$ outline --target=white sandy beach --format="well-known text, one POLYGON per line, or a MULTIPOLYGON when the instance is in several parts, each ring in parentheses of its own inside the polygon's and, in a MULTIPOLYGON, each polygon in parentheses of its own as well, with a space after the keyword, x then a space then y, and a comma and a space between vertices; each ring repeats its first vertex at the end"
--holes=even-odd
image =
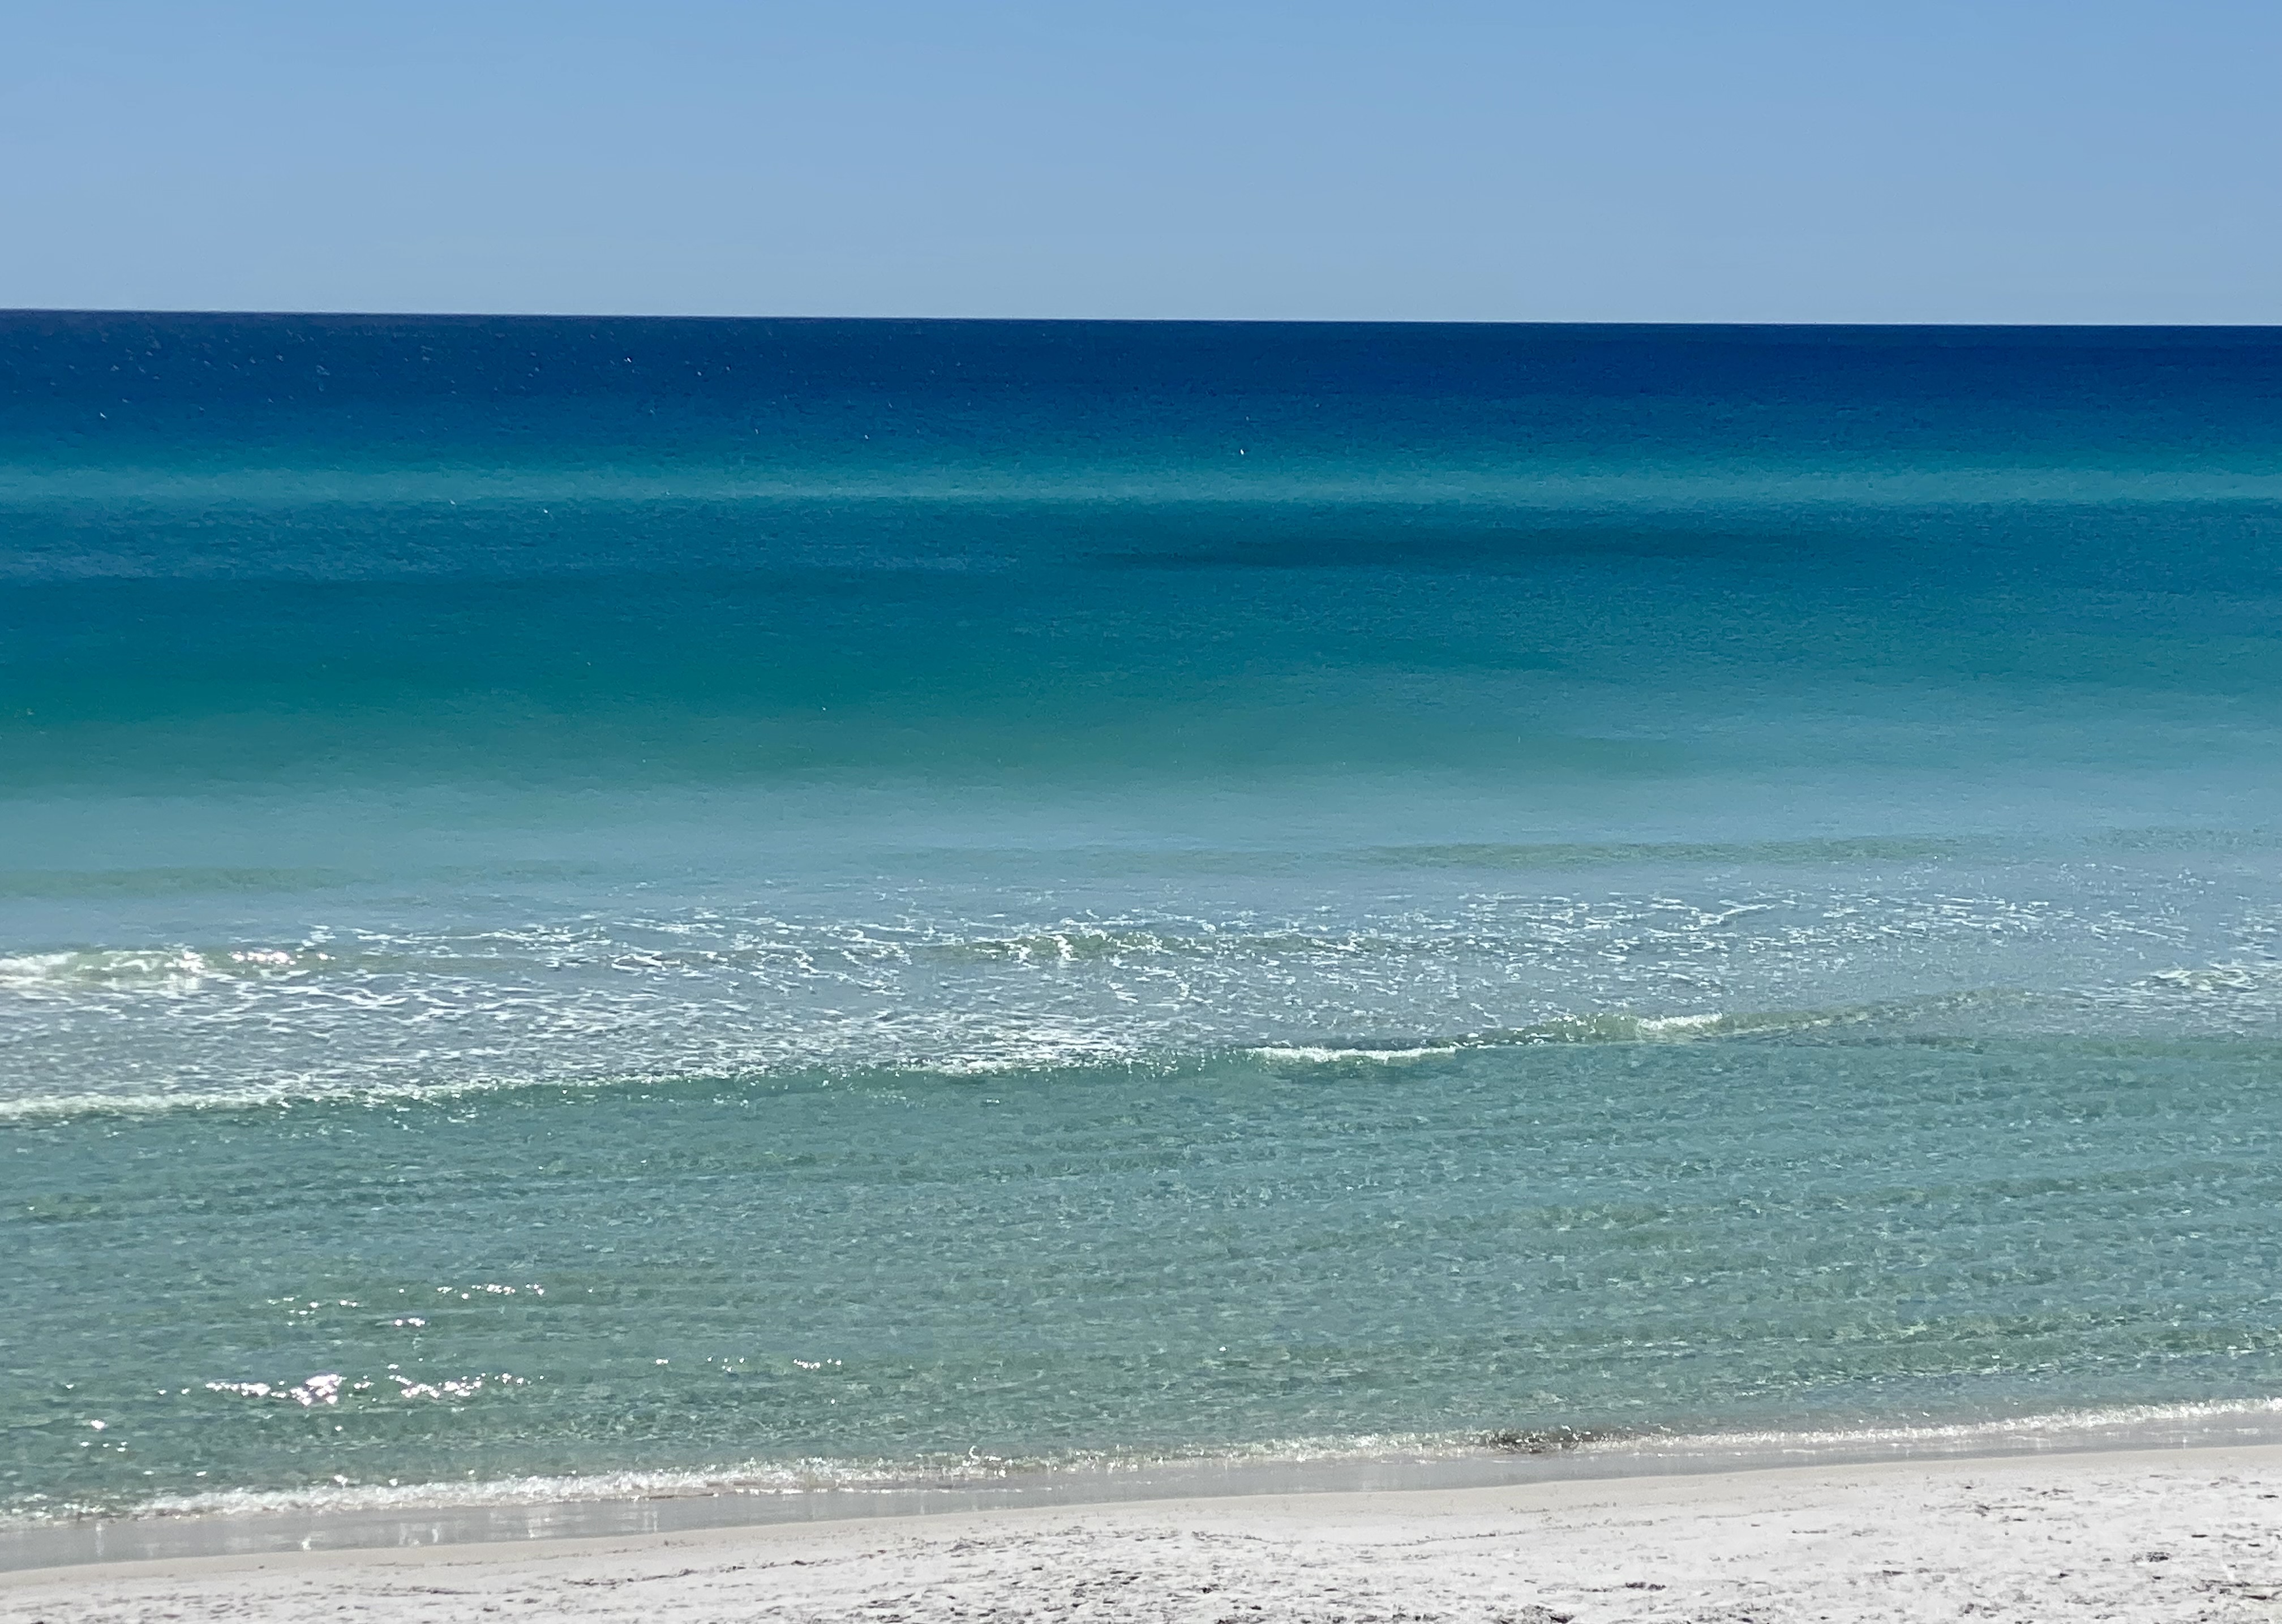
POLYGON ((1149 1619, 1180 1624, 1272 1624, 1276 1620, 2244 1620, 2282 1617, 2282 1445, 1784 1469, 1697 1476, 1570 1481, 1486 1489, 1300 1495, 776 1526, 671 1535, 122 1564, 0 1574, 0 1616, 30 1624, 144 1620, 443 1620, 503 1616, 653 1624, 754 1619, 933 1624, 935 1620, 1149 1619))

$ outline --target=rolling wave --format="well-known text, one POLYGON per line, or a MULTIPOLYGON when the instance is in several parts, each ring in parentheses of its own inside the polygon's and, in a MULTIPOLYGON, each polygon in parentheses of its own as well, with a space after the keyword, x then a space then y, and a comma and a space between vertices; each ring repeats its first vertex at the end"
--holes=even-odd
MULTIPOLYGON (((907 1017, 894 1027, 896 1052, 882 1057, 872 1049, 887 1022, 812 1028, 790 1038, 695 1041, 641 1063, 583 1063, 573 1050, 541 1056, 527 1069, 475 1070, 429 1079, 415 1055, 388 1076, 384 1061, 367 1056, 363 1065, 255 1078, 167 1079, 174 1086, 26 1092, 0 1101, 0 1123, 184 1112, 228 1112, 333 1103, 379 1106, 438 1103, 483 1094, 671 1087, 700 1089, 1063 1077, 1074 1081, 1155 1078, 1250 1064, 1272 1071, 1333 1067, 1391 1068, 1544 1046, 1690 1044, 1730 1041, 1976 1041, 2102 1036, 2152 1043, 2209 1037, 2282 1040, 2282 963, 2166 971, 2127 986, 2038 994, 2008 988, 1968 988, 1905 999, 1797 1009, 1648 1014, 1624 1010, 1556 1016, 1525 1024, 1402 1039, 1342 1038, 1182 1045, 1075 1025, 1033 1020, 998 1027, 972 1015, 940 1011, 907 1017), (2170 1033, 2149 1031, 2151 1012, 2174 1017, 2170 1033)), ((465 1065, 483 1056, 464 1050, 451 1057, 465 1065)))
POLYGON ((1693 1040, 1938 1022, 1977 1030, 2272 1032, 2282 1026, 2277 909, 2261 905, 2199 918, 2139 893, 2065 897, 1836 886, 1688 895, 1470 895, 1382 912, 959 918, 911 904, 866 919, 806 919, 722 909, 416 930, 401 922, 221 943, 49 948, 0 956, 0 1117, 331 1098, 435 1098, 472 1089, 877 1071, 967 1076, 1118 1065, 1169 1066, 1234 1052, 1279 1063, 1418 1058, 1512 1043, 1693 1040))

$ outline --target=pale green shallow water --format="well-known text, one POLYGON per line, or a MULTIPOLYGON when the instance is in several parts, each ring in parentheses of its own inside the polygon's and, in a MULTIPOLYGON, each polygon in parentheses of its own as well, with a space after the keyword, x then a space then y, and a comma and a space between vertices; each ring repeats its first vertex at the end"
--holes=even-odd
POLYGON ((101 1118, 18 1129, 12 1319, 66 1383, 11 1395, 14 1486, 75 1500, 291 1479, 549 1475, 821 1458, 854 1462, 1191 1451, 1275 1440, 1571 1427, 1820 1426, 2013 1412, 2057 1387, 2084 1404, 2271 1394, 2278 1376, 2275 1049, 2263 1043, 1925 1040, 1866 1032, 1666 1044, 1517 1047, 1414 1061, 1291 1065, 1246 1059, 958 1081, 920 1077, 515 1091, 415 1104, 319 1103, 250 1115, 101 1118), (96 1295, 106 1308, 99 1342, 78 1329, 96 1295))
POLYGON ((1494 1434, 1761 1435, 2282 1396, 2275 1133, 2282 1125, 2282 693, 2271 335, 1114 328, 9 319, 0 487, 0 1499, 8 1515, 518 1497, 662 1485, 885 1483, 1124 1463, 1460 1451, 1494 1434))

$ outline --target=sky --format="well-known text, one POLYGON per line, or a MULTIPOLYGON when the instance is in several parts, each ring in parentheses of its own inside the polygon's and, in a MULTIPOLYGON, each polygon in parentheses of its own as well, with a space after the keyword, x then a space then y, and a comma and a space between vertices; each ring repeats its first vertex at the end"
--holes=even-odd
POLYGON ((2267 0, 1530 3, 991 4, 398 0, 388 5, 237 0, 8 0, 0 61, 0 307, 731 314, 1659 321, 2278 322, 2282 312, 2282 6, 2267 0))

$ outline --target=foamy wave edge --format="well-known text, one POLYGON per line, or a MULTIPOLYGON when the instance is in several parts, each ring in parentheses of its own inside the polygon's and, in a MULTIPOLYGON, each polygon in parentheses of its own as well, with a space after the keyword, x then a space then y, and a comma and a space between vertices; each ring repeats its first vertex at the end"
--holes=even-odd
POLYGON ((1121 1476, 1159 1468, 1258 1462, 1293 1464, 1477 1452, 1485 1447, 1479 1438, 1390 1434, 1279 1441, 1221 1450, 1162 1454, 1072 1451, 1024 1460, 977 1453, 898 1462, 812 1458, 789 1461, 752 1461, 712 1469, 641 1470, 402 1484, 322 1483, 285 1489, 226 1489, 156 1496, 120 1513, 62 1504, 34 1512, 0 1516, 0 1527, 97 1515, 155 1518, 470 1509, 724 1496, 785 1496, 820 1493, 980 1488, 1021 1477, 1121 1476))
POLYGON ((1026 1044, 1015 1052, 865 1058, 824 1052, 803 1060, 718 1058, 702 1068, 526 1076, 473 1076, 431 1082, 329 1081, 301 1077, 241 1087, 35 1095, 0 1102, 0 1126, 89 1117, 145 1117, 180 1112, 270 1110, 332 1105, 409 1106, 515 1093, 608 1091, 676 1086, 934 1078, 959 1081, 1053 1073, 1165 1073, 1237 1056, 1282 1067, 1407 1064, 1479 1051, 1556 1046, 1693 1043, 1824 1032, 1954 1011, 2051 1003, 2092 1009, 2152 990, 2264 990, 2272 979, 2265 966, 2228 963, 2197 970, 2168 971, 2119 989, 2071 989, 2039 994, 2001 988, 1968 988, 1882 1002, 1813 1009, 1642 1014, 1621 1009, 1553 1017, 1522 1025, 1455 1034, 1256 1043, 1232 1042, 1211 1049, 1156 1049, 1086 1033, 1026 1044))
POLYGON ((633 1088, 692 1083, 854 1076, 901 1077, 935 1076, 957 1080, 1056 1071, 1165 1071, 1233 1055, 1285 1066, 1414 1062, 1479 1050, 1550 1045, 1687 1041, 1819 1029, 1875 1020, 1882 1008, 1735 1015, 1714 1012, 1657 1016, 1611 1013, 1556 1017, 1525 1026, 1410 1040, 1234 1045, 1207 1053, 1122 1051, 1106 1044, 1075 1043, 1060 1055, 947 1056, 924 1063, 886 1059, 868 1065, 820 1055, 808 1066, 760 1065, 749 1071, 633 1071, 608 1075, 474 1077, 429 1083, 323 1082, 302 1079, 237 1088, 159 1090, 112 1094, 93 1091, 0 1101, 0 1125, 97 1117, 147 1117, 177 1112, 252 1110, 326 1105, 413 1105, 502 1094, 633 1088))
POLYGON ((723 1496, 782 1498, 811 1494, 985 1489, 1013 1482, 1098 1481, 1106 1487, 1146 1473, 1250 1466, 1294 1466, 1475 1461, 1510 1456, 1583 1458, 1579 1476, 1889 1458, 1996 1456, 2221 1442, 2177 1435, 2227 1429, 2258 1432, 2264 1442, 2282 1442, 2282 1396, 2265 1399, 2112 1406, 1990 1419, 1793 1429, 1593 1431, 1555 1427, 1520 1432, 1361 1435, 1275 1440, 1251 1445, 1184 1452, 1074 1451, 1028 1460, 980 1454, 899 1462, 816 1458, 787 1462, 755 1461, 711 1469, 629 1471, 405 1484, 326 1483, 284 1489, 222 1489, 191 1495, 161 1495, 121 1512, 63 1504, 0 1516, 0 1527, 27 1527, 93 1518, 136 1520, 434 1512, 723 1496))

